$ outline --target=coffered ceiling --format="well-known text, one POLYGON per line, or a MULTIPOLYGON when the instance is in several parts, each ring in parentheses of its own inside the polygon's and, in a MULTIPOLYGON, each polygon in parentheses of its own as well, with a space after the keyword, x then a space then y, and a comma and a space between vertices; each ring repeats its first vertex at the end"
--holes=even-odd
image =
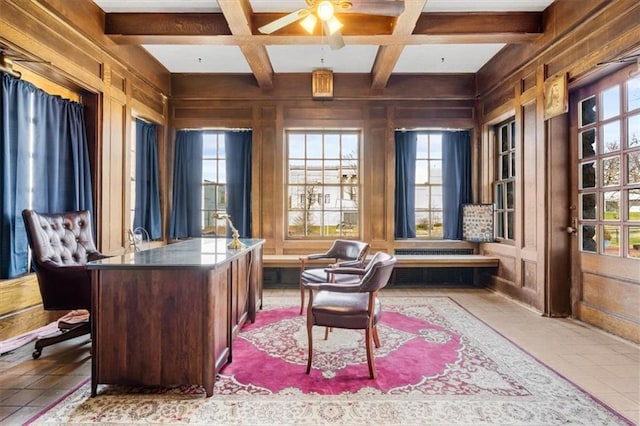
POLYGON ((542 34, 543 12, 554 0, 404 0, 404 11, 397 17, 378 16, 353 13, 341 13, 337 15, 344 25, 342 32, 346 47, 336 50, 330 49, 322 35, 308 35, 297 22, 267 36, 258 32, 259 27, 290 12, 308 7, 305 0, 93 0, 105 13, 105 31, 117 43, 141 45, 172 73, 253 73, 259 87, 271 87, 274 73, 308 73, 317 68, 330 68, 336 73, 371 73, 372 88, 384 88, 391 74, 456 73, 475 73, 508 43, 530 43, 542 34))

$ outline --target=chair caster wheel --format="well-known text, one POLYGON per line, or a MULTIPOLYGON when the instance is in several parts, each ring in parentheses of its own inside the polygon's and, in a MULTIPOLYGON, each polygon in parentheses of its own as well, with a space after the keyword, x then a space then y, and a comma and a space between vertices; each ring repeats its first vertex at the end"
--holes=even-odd
POLYGON ((32 354, 32 358, 34 359, 38 359, 41 355, 42 351, 42 349, 35 349, 32 354))

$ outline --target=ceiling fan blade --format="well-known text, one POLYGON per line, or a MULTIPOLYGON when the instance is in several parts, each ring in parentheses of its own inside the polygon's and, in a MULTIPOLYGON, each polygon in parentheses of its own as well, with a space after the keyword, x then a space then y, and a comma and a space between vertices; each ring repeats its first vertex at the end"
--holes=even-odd
POLYGON ((284 27, 304 18, 310 13, 310 9, 301 9, 294 12, 290 13, 267 24, 257 29, 262 33, 265 34, 270 34, 284 27))
POLYGON ((351 5, 352 6, 344 10, 340 10, 341 13, 355 13, 376 15, 385 16, 399 16, 404 10, 404 1, 392 0, 350 0, 351 5))

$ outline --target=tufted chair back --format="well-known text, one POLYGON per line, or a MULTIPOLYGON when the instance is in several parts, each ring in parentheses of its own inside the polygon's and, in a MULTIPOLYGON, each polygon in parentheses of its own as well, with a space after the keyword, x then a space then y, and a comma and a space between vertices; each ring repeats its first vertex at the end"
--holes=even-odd
POLYGON ((100 259, 106 257, 97 251, 93 240, 91 219, 89 211, 76 211, 61 213, 43 214, 27 208, 22 213, 28 239, 32 252, 32 258, 37 276, 44 307, 47 310, 90 309, 91 303, 91 284, 90 273, 85 266, 88 261, 100 259))

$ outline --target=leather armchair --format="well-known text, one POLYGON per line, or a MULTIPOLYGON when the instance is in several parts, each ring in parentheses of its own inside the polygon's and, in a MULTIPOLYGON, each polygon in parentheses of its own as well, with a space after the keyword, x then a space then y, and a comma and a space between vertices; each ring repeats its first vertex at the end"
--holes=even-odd
POLYGON ((363 275, 357 282, 348 284, 340 283, 303 283, 304 287, 309 293, 309 302, 307 310, 307 329, 309 353, 306 373, 310 374, 312 364, 313 348, 312 328, 316 325, 330 328, 365 329, 366 350, 368 367, 371 379, 375 379, 377 375, 375 368, 375 360, 373 352, 373 345, 380 348, 380 341, 377 330, 377 325, 382 314, 381 304, 377 296, 379 291, 387 285, 396 263, 396 257, 382 252, 377 252, 367 265, 362 275, 362 270, 355 268, 352 272, 357 276, 363 275))
MULTIPOLYGON (((93 241, 90 211, 81 211, 47 214, 38 213, 30 209, 24 209, 22 214, 32 255, 32 260, 36 273, 43 304, 45 310, 91 310, 91 276, 86 267, 87 262, 107 257, 98 252, 93 241)), ((85 334, 90 333, 89 320, 73 324, 59 324, 60 334, 37 339, 32 357, 38 359, 44 347, 85 334)))
POLYGON ((311 268, 307 269, 309 261, 325 260, 332 262, 329 266, 332 268, 353 267, 357 268, 362 267, 370 246, 365 242, 353 240, 345 240, 337 239, 333 243, 329 250, 324 253, 316 253, 300 257, 300 295, 301 299, 300 314, 303 313, 305 301, 305 291, 303 285, 305 283, 318 283, 331 281, 345 283, 353 282, 359 280, 351 275, 328 274, 325 267, 321 268, 311 268))

